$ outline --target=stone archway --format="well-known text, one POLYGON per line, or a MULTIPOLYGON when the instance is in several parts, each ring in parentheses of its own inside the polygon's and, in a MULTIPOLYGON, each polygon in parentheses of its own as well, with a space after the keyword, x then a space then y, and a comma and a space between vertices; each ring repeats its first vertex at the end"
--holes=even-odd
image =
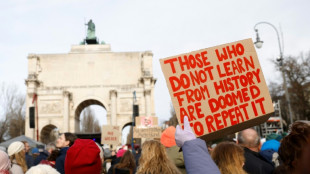
POLYGON ((40 141, 46 144, 50 143, 51 142, 55 142, 58 137, 58 131, 56 126, 51 124, 44 126, 41 131, 40 136, 40 141))
MULTIPOLYGON (((76 121, 75 132, 79 132, 80 130, 80 116, 83 110, 88 107, 92 105, 97 105, 103 107, 106 111, 106 107, 99 101, 94 99, 88 99, 84 101, 79 104, 75 110, 75 119, 76 121)), ((102 126, 101 124, 100 126, 102 126)))
POLYGON ((79 119, 77 115, 84 108, 92 103, 97 104, 104 107, 107 112, 107 121, 109 125, 116 125, 121 127, 127 123, 132 121, 133 92, 136 91, 136 97, 140 115, 145 116, 155 116, 154 97, 154 87, 156 80, 153 76, 152 60, 153 55, 150 51, 140 52, 112 52, 109 44, 100 45, 95 44, 93 45, 74 45, 69 53, 59 54, 32 54, 28 55, 28 76, 26 80, 27 90, 26 104, 27 108, 35 105, 36 111, 35 127, 30 129, 29 120, 29 109, 26 109, 25 126, 25 135, 34 139, 40 136, 41 132, 37 131, 42 129, 48 125, 56 125, 60 133, 69 132, 75 133, 79 128, 79 119))

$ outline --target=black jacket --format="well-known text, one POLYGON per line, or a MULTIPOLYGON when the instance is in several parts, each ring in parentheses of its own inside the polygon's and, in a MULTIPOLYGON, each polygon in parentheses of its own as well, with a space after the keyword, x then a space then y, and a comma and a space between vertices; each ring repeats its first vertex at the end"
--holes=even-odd
POLYGON ((244 148, 245 163, 243 169, 249 174, 272 174, 274 170, 274 169, 273 165, 266 160, 257 152, 255 152, 247 148, 244 148))

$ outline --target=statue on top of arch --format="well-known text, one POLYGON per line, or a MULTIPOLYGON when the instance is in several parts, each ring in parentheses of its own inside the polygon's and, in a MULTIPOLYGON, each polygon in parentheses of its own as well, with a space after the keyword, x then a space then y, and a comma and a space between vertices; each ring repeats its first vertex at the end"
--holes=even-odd
POLYGON ((87 39, 91 40, 96 39, 95 30, 95 25, 91 19, 90 20, 87 24, 84 24, 88 26, 87 32, 87 36, 86 39, 87 39))

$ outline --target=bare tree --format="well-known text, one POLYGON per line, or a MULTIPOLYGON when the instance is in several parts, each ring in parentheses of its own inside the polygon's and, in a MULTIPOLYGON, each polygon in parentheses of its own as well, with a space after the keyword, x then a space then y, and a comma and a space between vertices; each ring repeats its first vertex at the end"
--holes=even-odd
POLYGON ((13 138, 17 136, 22 135, 25 133, 25 95, 21 94, 18 90, 17 86, 12 84, 8 85, 4 83, 2 83, 0 89, 1 87, 0 100, 1 107, 0 116, 0 141, 4 141, 6 139, 13 138))
POLYGON ((174 109, 172 103, 171 105, 170 112, 171 116, 169 120, 169 126, 173 126, 176 127, 178 125, 178 121, 175 110, 174 109))
MULTIPOLYGON (((310 119, 310 102, 309 104, 310 98, 310 52, 307 54, 301 54, 298 56, 290 56, 286 58, 283 63, 284 72, 288 80, 288 90, 290 97, 292 109, 294 113, 295 118, 292 119, 296 120, 305 119, 310 119)), ((273 93, 273 97, 281 99, 281 105, 283 116, 288 122, 288 112, 286 100, 285 101, 283 88, 279 86, 273 86, 274 90, 278 90, 278 94, 273 93)), ((276 62, 274 62, 279 70, 280 70, 280 65, 276 62)), ((271 94, 272 96, 272 91, 271 94)))
POLYGON ((81 131, 83 132, 92 133, 96 133, 101 132, 100 126, 98 121, 94 114, 92 109, 89 107, 86 107, 82 113, 82 121, 81 131))

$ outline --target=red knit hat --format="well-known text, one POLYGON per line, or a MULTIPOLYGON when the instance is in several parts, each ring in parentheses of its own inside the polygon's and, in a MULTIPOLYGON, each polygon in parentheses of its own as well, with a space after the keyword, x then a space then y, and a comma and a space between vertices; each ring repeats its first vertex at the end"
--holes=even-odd
POLYGON ((163 131, 161 136, 161 140, 160 140, 162 144, 166 147, 168 147, 168 148, 176 145, 175 138, 175 136, 176 128, 172 126, 169 127, 163 131))
POLYGON ((102 166, 100 156, 99 157, 100 150, 93 140, 87 139, 76 139, 74 143, 68 150, 66 155, 65 164, 65 173, 68 174, 83 174, 87 173, 96 174, 100 174, 102 166))

